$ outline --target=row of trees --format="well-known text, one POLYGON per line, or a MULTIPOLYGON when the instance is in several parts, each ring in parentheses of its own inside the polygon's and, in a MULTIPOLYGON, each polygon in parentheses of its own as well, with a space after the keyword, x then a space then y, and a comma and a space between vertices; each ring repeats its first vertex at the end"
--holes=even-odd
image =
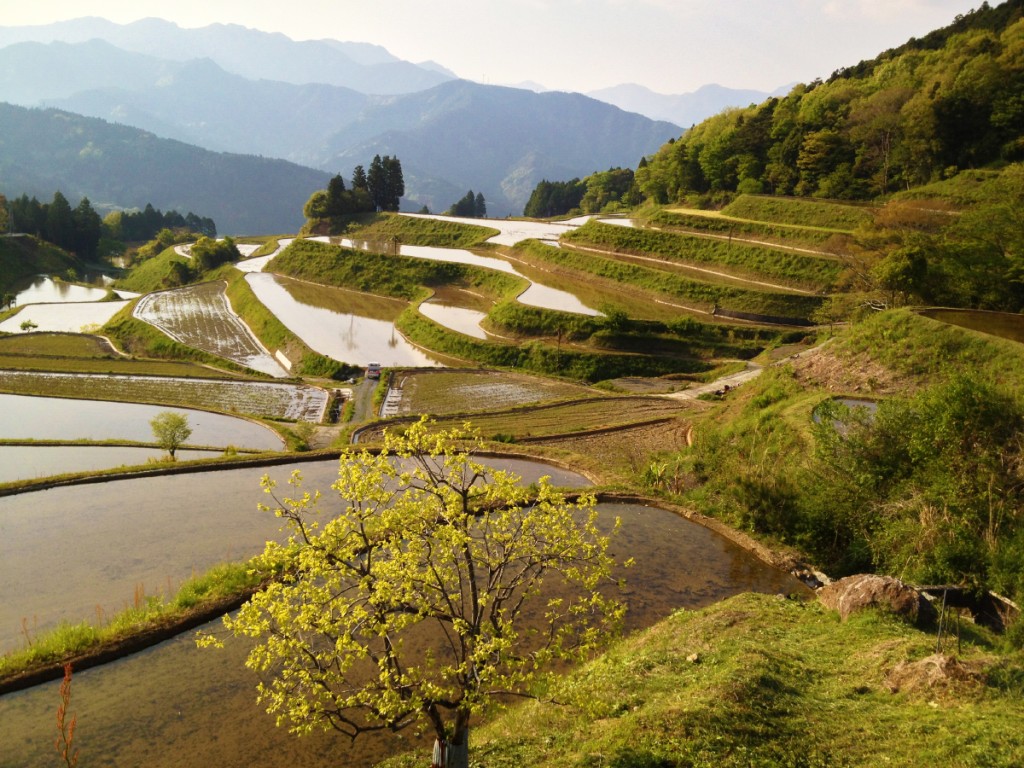
POLYGON ((94 258, 97 254, 102 232, 101 218, 92 207, 88 198, 83 198, 73 210, 64 194, 58 190, 50 203, 41 203, 34 197, 30 199, 25 195, 8 202, 8 228, 13 232, 21 232, 35 235, 83 258, 94 258))
POLYGON ((190 211, 184 216, 174 209, 163 213, 148 203, 143 211, 120 211, 109 214, 102 220, 113 238, 126 242, 142 242, 152 240, 161 230, 184 231, 212 238, 216 238, 217 232, 216 224, 212 218, 199 216, 190 211))
POLYGON ((486 217, 487 212, 485 199, 483 193, 475 193, 470 189, 465 196, 451 206, 446 213, 453 216, 480 218, 486 217))
POLYGON ((577 178, 566 182, 541 181, 533 191, 524 209, 524 216, 546 218, 574 213, 588 214, 613 211, 623 207, 635 206, 643 200, 635 184, 635 174, 631 169, 613 168, 606 171, 594 173, 582 180, 577 178))
POLYGON ((797 86, 788 95, 745 108, 728 110, 697 125, 637 169, 636 182, 643 197, 660 204, 680 201, 690 195, 727 192, 760 193, 854 199, 871 198, 938 179, 956 170, 1024 158, 1024 25, 1020 3, 1007 3, 995 10, 985 5, 933 36, 927 45, 914 41, 877 59, 834 74, 830 81, 797 86))
POLYGON ((406 192, 400 160, 396 157, 376 155, 371 163, 368 173, 361 164, 354 168, 350 182, 350 188, 346 188, 344 178, 339 174, 331 179, 327 189, 314 192, 305 205, 304 214, 308 220, 334 219, 348 215, 377 211, 395 211, 399 209, 400 199, 406 192))
POLYGON ((102 219, 86 197, 73 209, 62 192, 57 191, 50 203, 41 203, 37 198, 24 195, 9 201, 0 196, 0 231, 29 233, 54 244, 83 258, 96 258, 102 238, 125 242, 139 242, 153 240, 163 230, 192 233, 212 238, 216 238, 216 225, 212 218, 198 216, 191 212, 184 216, 176 211, 161 212, 148 203, 143 211, 114 211, 102 219))

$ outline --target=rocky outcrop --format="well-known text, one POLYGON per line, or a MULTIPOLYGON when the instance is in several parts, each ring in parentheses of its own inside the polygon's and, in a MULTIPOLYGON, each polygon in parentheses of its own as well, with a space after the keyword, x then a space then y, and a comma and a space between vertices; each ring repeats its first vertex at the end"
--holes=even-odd
POLYGON ((847 577, 832 583, 818 590, 818 598, 825 607, 838 611, 843 620, 853 613, 868 608, 880 609, 902 617, 911 623, 921 625, 933 622, 937 612, 924 596, 915 589, 892 577, 865 574, 847 577))

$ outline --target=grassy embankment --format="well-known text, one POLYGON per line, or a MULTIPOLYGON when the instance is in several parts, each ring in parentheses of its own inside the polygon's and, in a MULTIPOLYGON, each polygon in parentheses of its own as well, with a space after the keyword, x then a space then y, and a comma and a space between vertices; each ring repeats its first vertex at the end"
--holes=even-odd
MULTIPOLYGON (((821 291, 831 288, 842 266, 834 260, 765 247, 642 228, 617 226, 591 221, 582 227, 563 236, 562 241, 570 245, 610 252, 626 257, 656 258, 660 260, 657 268, 683 270, 693 266, 749 280, 781 284, 798 289, 821 291)), ((716 278, 708 273, 701 273, 711 283, 716 278)))
POLYGON ((596 254, 554 248, 534 241, 528 241, 517 245, 517 253, 525 253, 528 259, 548 263, 559 268, 573 270, 592 279, 596 278, 642 290, 658 300, 673 304, 681 311, 710 314, 716 306, 728 310, 801 320, 806 319, 822 302, 822 297, 740 287, 692 279, 670 271, 629 263, 596 254))
MULTIPOLYGON (((617 642, 597 660, 565 675, 542 692, 541 700, 514 706, 471 733, 470 760, 496 768, 507 766, 715 767, 734 768, 796 766, 800 768, 955 765, 964 768, 1007 768, 1024 763, 1024 738, 1016 724, 1024 714, 1024 661, 1020 654, 1000 654, 998 641, 981 629, 965 626, 962 647, 947 677, 926 661, 936 650, 935 635, 873 613, 858 614, 845 623, 816 604, 747 593, 701 610, 680 611, 653 627, 617 642)), ((423 756, 411 754, 384 761, 388 768, 420 764, 423 756)))
POLYGON ((24 649, 0 655, 0 687, 16 676, 56 665, 86 654, 93 654, 105 647, 113 647, 141 634, 179 625, 195 614, 225 601, 234 601, 257 587, 260 582, 247 563, 230 563, 214 567, 205 573, 185 581, 173 595, 145 595, 137 590, 132 606, 104 620, 74 624, 64 623, 51 631, 26 638, 27 645, 24 649))
POLYGON ((439 219, 411 217, 388 213, 377 214, 372 220, 346 229, 346 237, 384 244, 393 244, 396 237, 400 244, 452 248, 473 248, 483 246, 486 240, 498 234, 498 230, 484 226, 477 226, 439 219))
POLYGON ((294 244, 274 260, 272 270, 300 279, 417 301, 428 295, 431 287, 455 285, 505 301, 498 312, 500 333, 517 335, 522 341, 538 333, 550 338, 561 331, 572 344, 562 346, 561 339, 534 339, 521 344, 477 340, 452 331, 422 316, 413 306, 401 314, 395 324, 412 341, 424 347, 449 356, 493 366, 520 369, 593 381, 625 375, 656 375, 709 370, 706 350, 694 355, 691 341, 637 334, 622 334, 622 328, 594 322, 571 314, 513 306, 509 300, 524 288, 523 280, 505 274, 470 266, 347 250, 317 242, 302 241, 294 244), (635 354, 637 349, 651 354, 635 354))

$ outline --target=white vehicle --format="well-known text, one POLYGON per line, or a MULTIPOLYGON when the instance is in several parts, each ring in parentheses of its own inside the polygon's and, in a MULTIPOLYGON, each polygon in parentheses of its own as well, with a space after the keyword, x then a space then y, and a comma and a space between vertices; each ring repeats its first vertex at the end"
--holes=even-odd
POLYGON ((381 375, 381 364, 379 363, 372 362, 368 364, 365 375, 367 379, 379 379, 381 375))

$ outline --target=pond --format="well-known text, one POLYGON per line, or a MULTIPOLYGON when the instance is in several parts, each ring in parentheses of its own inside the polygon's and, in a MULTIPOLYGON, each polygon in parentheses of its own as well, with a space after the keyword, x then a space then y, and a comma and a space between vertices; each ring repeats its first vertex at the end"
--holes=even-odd
MULTIPOLYGON (((279 535, 279 521, 271 514, 259 512, 256 505, 270 501, 260 488, 260 478, 267 473, 284 487, 292 470, 300 468, 309 488, 327 489, 337 476, 337 460, 321 460, 281 465, 131 479, 59 488, 0 497, 0 653, 23 646, 26 630, 30 635, 52 628, 63 619, 73 623, 110 615, 130 605, 139 588, 149 595, 177 590, 182 581, 221 562, 244 560, 262 551, 265 541, 279 535)), ((501 466, 522 475, 528 483, 547 473, 556 484, 578 486, 589 484, 582 476, 535 462, 503 460, 501 466)))
POLYGON ((38 440, 71 441, 80 439, 97 441, 110 440, 154 442, 150 421, 158 414, 169 411, 186 415, 192 431, 188 444, 223 448, 229 445, 253 449, 280 450, 284 443, 273 431, 257 423, 240 418, 205 411, 130 403, 0 394, 0 440, 38 440))
MULTIPOLYGON (((79 717, 76 741, 85 764, 171 766, 216 765, 222 768, 249 766, 368 766, 395 752, 417 747, 426 756, 426 744, 409 733, 357 739, 354 744, 340 735, 319 733, 301 739, 288 734, 255 704, 255 676, 243 667, 246 645, 231 638, 223 651, 196 648, 190 632, 152 649, 114 663, 74 674, 72 709, 79 717)), ((619 556, 634 555, 638 565, 626 572, 629 630, 649 626, 680 607, 696 608, 743 591, 794 593, 805 590, 795 579, 772 569, 713 532, 664 510, 633 504, 601 504, 602 518, 622 517, 622 538, 616 548, 619 556)), ((0 767, 53 764, 54 714, 59 699, 57 681, 0 698, 0 767)), ((204 629, 217 632, 220 626, 216 621, 204 629)))
POLYGON ((259 300, 291 331, 313 350, 339 361, 359 365, 374 361, 388 367, 408 366, 415 367, 440 365, 439 360, 407 342, 394 326, 394 320, 407 305, 404 301, 372 296, 354 291, 311 284, 267 273, 256 272, 247 274, 246 278, 259 300))

